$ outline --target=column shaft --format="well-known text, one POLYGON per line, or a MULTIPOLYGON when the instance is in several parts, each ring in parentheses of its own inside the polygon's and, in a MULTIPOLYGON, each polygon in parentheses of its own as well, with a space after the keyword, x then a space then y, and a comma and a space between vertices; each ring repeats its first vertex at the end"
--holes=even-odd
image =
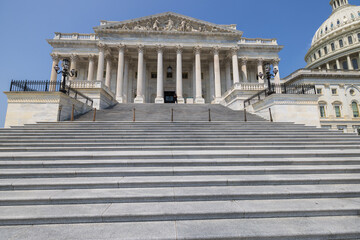
POLYGON ((125 46, 123 45, 119 45, 118 47, 119 51, 118 56, 118 64, 117 75, 116 94, 116 100, 120 103, 124 102, 123 101, 123 90, 124 72, 124 58, 125 46))
POLYGON ((347 56, 348 70, 354 70, 351 60, 350 55, 347 56))
POLYGON ((127 98, 128 100, 128 89, 129 73, 129 61, 126 57, 125 61, 124 68, 123 91, 123 95, 122 93, 123 99, 123 103, 127 103, 128 102, 127 98))
POLYGON ((237 49, 238 48, 234 48, 233 50, 232 48, 232 59, 233 75, 233 83, 235 84, 240 82, 239 77, 238 59, 237 49))
POLYGON ((181 46, 177 46, 177 49, 176 53, 177 57, 176 64, 176 91, 177 99, 178 103, 184 103, 183 92, 182 73, 182 48, 181 46))
MULTIPOLYGON (((70 65, 70 70, 74 69, 77 70, 77 62, 79 58, 77 55, 71 55, 70 58, 71 62, 70 65)), ((70 76, 70 80, 74 80, 76 79, 76 75, 75 75, 71 77, 70 76)))
POLYGON ((242 80, 245 84, 246 83, 248 82, 247 71, 247 60, 246 58, 242 58, 241 60, 241 64, 242 80))
POLYGON ((201 69, 201 57, 200 55, 201 49, 200 47, 196 47, 195 50, 195 62, 196 80, 196 96, 195 103, 200 103, 198 104, 205 103, 205 102, 202 96, 202 88, 201 69))
POLYGON ((338 70, 342 69, 340 63, 339 59, 336 59, 336 66, 338 70))
POLYGON ((231 68, 229 59, 227 59, 225 65, 225 69, 226 83, 226 87, 227 89, 226 88, 227 92, 231 87, 232 85, 231 78, 231 68))
MULTIPOLYGON (((273 61, 273 69, 277 69, 278 71, 274 78, 274 81, 275 85, 279 85, 281 84, 280 79, 281 79, 280 76, 280 72, 279 67, 278 65, 280 60, 278 59, 277 59, 273 61)), ((275 89, 276 93, 281 94, 281 87, 275 87, 275 89)))
POLYGON ((94 55, 90 55, 89 58, 88 74, 88 76, 87 80, 90 81, 95 80, 93 79, 94 77, 94 55))
POLYGON ((104 68, 104 64, 105 50, 105 46, 103 45, 99 45, 99 55, 97 71, 97 76, 96 80, 101 81, 105 80, 104 79, 103 76, 104 68))
POLYGON ((112 63, 110 57, 108 57, 106 63, 106 73, 105 86, 107 86, 110 90, 111 78, 111 65, 112 63))
POLYGON ((164 103, 164 98, 163 79, 163 48, 160 46, 158 46, 157 51, 157 95, 155 101, 155 103, 164 103))
POLYGON ((207 88, 206 84, 207 86, 208 84, 209 90, 208 94, 211 102, 215 99, 215 91, 214 74, 214 63, 213 59, 209 59, 209 81, 204 83, 206 87, 207 88))
POLYGON ((136 97, 134 101, 136 103, 144 103, 143 88, 143 82, 144 72, 143 74, 144 66, 144 59, 143 50, 144 52, 143 46, 140 45, 138 48, 138 60, 137 79, 137 90, 136 97))
POLYGON ((330 67, 329 63, 326 63, 326 69, 329 70, 330 70, 330 67))
POLYGON ((221 86, 220 69, 219 51, 218 49, 214 49, 214 71, 215 89, 215 103, 220 103, 221 97, 221 86))
POLYGON ((57 82, 57 75, 58 75, 55 69, 55 66, 57 66, 59 62, 59 56, 57 55, 52 55, 52 61, 53 59, 52 66, 50 80, 51 86, 50 84, 49 91, 55 91, 56 89, 55 83, 57 82))

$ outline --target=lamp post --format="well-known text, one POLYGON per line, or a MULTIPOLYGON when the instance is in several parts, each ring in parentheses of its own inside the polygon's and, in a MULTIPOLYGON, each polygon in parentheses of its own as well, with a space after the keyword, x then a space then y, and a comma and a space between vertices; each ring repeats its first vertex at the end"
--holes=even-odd
POLYGON ((271 71, 270 64, 266 64, 265 67, 265 74, 264 74, 261 72, 259 73, 257 77, 262 79, 264 79, 262 80, 267 79, 268 91, 268 95, 272 94, 273 92, 271 88, 271 81, 270 83, 271 77, 275 77, 277 75, 278 71, 278 69, 276 68, 273 69, 273 73, 271 73, 271 71))
POLYGON ((54 68, 57 74, 62 74, 62 79, 60 89, 60 91, 65 93, 66 91, 66 79, 68 76, 72 77, 76 75, 77 73, 78 72, 74 69, 72 69, 69 71, 70 68, 69 61, 68 59, 63 59, 62 62, 62 71, 58 65, 57 64, 54 68))

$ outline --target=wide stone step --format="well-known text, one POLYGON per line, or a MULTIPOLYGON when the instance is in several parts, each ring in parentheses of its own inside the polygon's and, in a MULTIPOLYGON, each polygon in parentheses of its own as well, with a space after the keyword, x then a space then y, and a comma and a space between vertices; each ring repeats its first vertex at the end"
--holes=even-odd
POLYGON ((119 167, 75 168, 29 168, 3 169, 0 173, 0 178, 18 178, 49 177, 53 178, 66 177, 84 177, 127 176, 184 176, 191 175, 195 176, 200 175, 236 175, 285 174, 307 174, 352 173, 360 173, 360 165, 348 165, 342 166, 334 165, 328 166, 324 165, 314 166, 283 166, 230 166, 184 167, 119 167))
POLYGON ((129 188, 107 189, 78 189, 56 190, 8 191, 1 191, 0 205, 4 206, 27 205, 43 205, 66 204, 89 204, 112 203, 158 202, 176 202, 199 201, 215 201, 238 200, 263 200, 286 199, 302 199, 325 198, 360 198, 360 184, 346 184, 322 185, 318 185, 289 185, 267 186, 229 186, 197 187, 153 188, 129 188))
POLYGON ((139 203, 78 204, 70 205, 57 205, 19 206, 4 206, 0 207, 0 225, 53 224, 118 222, 163 221, 196 220, 221 219, 281 218, 296 217, 335 216, 357 216, 360 209, 360 198, 341 198, 337 199, 304 199, 262 200, 212 201, 184 202, 139 203))
POLYGON ((315 165, 360 165, 360 158, 356 157, 340 158, 336 157, 318 158, 285 158, 287 159, 277 158, 258 159, 250 158, 227 158, 204 159, 190 159, 186 158, 172 159, 108 159, 85 159, 53 160, 52 159, 36 160, 8 161, 4 160, 0 161, 0 167, 4 168, 73 168, 80 167, 84 168, 101 167, 174 167, 181 166, 185 167, 198 166, 267 166, 290 165, 306 165, 310 166, 315 165))
POLYGON ((231 239, 244 240, 254 239, 259 240, 267 240, 271 239, 284 240, 296 240, 343 239, 357 239, 360 234, 360 219, 356 216, 337 216, 335 217, 307 217, 285 218, 243 219, 192 220, 182 221, 156 221, 142 222, 120 223, 122 222, 112 223, 62 224, 38 225, 0 226, 0 235, 7 239, 48 240, 48 236, 52 236, 56 232, 61 233, 61 239, 73 239, 74 235, 79 240, 87 240, 91 239, 104 240, 114 239, 114 236, 121 236, 122 239, 133 240, 147 240, 151 239, 162 240, 176 240, 180 239, 195 240, 201 239, 204 240, 227 240, 231 239))
POLYGON ((0 146, 0 152, 52 152, 75 151, 143 151, 155 151, 174 150, 178 151, 185 150, 251 150, 287 150, 310 149, 317 149, 321 150, 326 149, 343 149, 359 149, 359 144, 337 144, 335 148, 334 145, 320 144, 312 144, 300 145, 302 144, 292 145, 288 144, 284 144, 268 145, 239 145, 229 144, 220 146, 218 145, 212 145, 202 144, 186 146, 180 146, 175 144, 159 146, 157 145, 150 146, 146 145, 130 146, 112 145, 114 146, 85 146, 87 145, 79 146, 47 146, 39 147, 25 146, 19 145, 15 147, 4 147, 0 146))
POLYGON ((360 174, 354 173, 347 173, 345 174, 308 174, 254 175, 223 175, 201 176, 170 176, 120 177, 98 177, 84 178, 80 177, 52 178, 29 178, 7 179, 0 179, 0 191, 17 190, 39 190, 70 189, 98 189, 121 188, 141 188, 188 187, 221 186, 257 186, 280 185, 290 185, 345 184, 360 184, 360 174))

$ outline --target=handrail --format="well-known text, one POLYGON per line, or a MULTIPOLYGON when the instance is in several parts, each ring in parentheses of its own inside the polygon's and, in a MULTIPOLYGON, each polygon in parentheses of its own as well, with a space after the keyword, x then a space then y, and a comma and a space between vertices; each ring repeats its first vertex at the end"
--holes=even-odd
POLYGON ((284 94, 316 94, 316 90, 315 85, 311 84, 271 84, 271 86, 270 90, 268 89, 263 90, 257 93, 244 101, 244 109, 247 105, 251 105, 252 100, 257 99, 255 103, 260 101, 266 97, 275 93, 284 94))
MULTIPOLYGON (((24 92, 28 91, 35 92, 57 92, 61 90, 61 83, 60 81, 38 80, 11 80, 10 87, 10 92, 24 92)), ((70 86, 66 86, 65 90, 65 94, 66 94, 70 97, 80 101, 82 98, 85 102, 84 103, 92 107, 93 105, 93 99, 90 98, 78 91, 74 89, 70 86)))

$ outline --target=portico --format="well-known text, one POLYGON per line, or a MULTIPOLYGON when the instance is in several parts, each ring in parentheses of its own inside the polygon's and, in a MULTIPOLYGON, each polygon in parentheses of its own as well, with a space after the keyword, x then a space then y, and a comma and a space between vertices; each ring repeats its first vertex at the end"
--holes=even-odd
MULTIPOLYGON (((101 82, 119 103, 164 103, 164 93, 175 92, 179 103, 195 104, 210 103, 217 104, 221 102, 226 92, 230 91, 235 84, 240 83, 249 86, 249 90, 254 89, 254 85, 258 85, 256 89, 264 88, 263 80, 257 78, 258 73, 262 71, 264 64, 269 63, 278 68, 278 53, 282 47, 273 39, 247 39, 242 37, 242 32, 237 30, 235 25, 223 25, 213 24, 174 13, 164 13, 142 18, 119 22, 102 21, 100 26, 94 28, 96 34, 70 34, 56 33, 55 38, 47 41, 53 46, 53 64, 57 64, 61 59, 66 58, 70 60, 72 66, 76 66, 79 74, 71 80, 72 87, 79 88, 86 82, 101 82)), ((279 77, 275 82, 280 83, 279 77)))

